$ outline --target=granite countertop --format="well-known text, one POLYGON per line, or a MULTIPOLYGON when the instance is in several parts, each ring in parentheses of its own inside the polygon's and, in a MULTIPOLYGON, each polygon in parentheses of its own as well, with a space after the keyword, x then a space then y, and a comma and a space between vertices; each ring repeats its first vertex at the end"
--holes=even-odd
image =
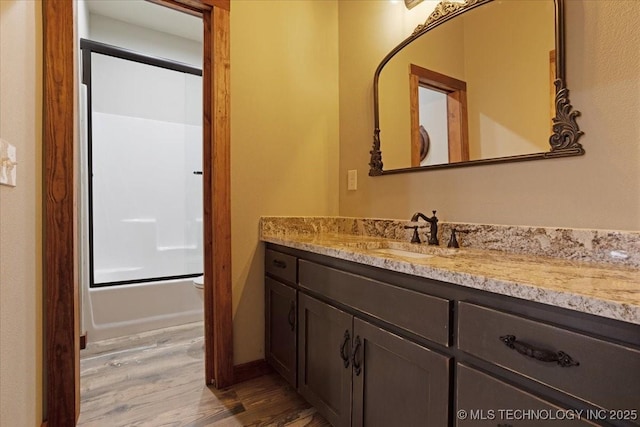
POLYGON ((275 233, 263 224, 261 228, 261 240, 267 242, 394 271, 427 278, 546 304, 640 325, 640 269, 634 266, 579 261, 536 255, 470 248, 451 249, 441 246, 416 245, 389 238, 338 231, 275 233), (375 251, 382 248, 406 250, 432 255, 427 258, 417 258, 375 251))

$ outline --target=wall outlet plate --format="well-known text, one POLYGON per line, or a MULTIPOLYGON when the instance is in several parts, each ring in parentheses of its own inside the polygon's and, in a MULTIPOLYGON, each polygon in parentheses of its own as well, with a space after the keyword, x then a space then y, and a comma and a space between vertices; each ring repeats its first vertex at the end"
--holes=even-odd
POLYGON ((0 138, 0 184, 14 187, 16 186, 17 168, 17 162, 16 147, 4 140, 0 138))

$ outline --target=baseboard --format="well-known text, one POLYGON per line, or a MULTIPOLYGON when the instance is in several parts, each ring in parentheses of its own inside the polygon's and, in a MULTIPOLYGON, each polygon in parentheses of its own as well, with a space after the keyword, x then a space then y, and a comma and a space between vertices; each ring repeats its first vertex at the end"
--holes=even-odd
POLYGON ((82 350, 86 348, 87 342, 87 334, 85 333, 81 335, 80 336, 80 350, 82 350))
POLYGON ((261 359, 234 366, 234 383, 239 383, 265 375, 273 371, 270 365, 263 359, 261 359))

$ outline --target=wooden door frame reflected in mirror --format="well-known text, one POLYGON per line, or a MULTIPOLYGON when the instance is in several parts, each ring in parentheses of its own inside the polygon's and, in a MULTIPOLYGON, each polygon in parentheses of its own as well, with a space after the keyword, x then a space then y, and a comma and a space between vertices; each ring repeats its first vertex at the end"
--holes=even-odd
POLYGON ((549 139, 549 151, 537 153, 516 155, 505 157, 474 160, 462 162, 416 167, 410 167, 388 170, 384 170, 380 135, 379 80, 380 74, 386 64, 400 51, 415 40, 429 31, 450 20, 468 11, 491 2, 494 0, 466 0, 462 3, 442 0, 424 23, 418 26, 411 35, 385 56, 375 71, 373 88, 374 100, 374 131, 372 148, 370 152, 369 175, 374 176, 428 170, 478 165, 535 160, 583 155, 585 151, 578 141, 583 134, 577 125, 576 118, 580 115, 579 111, 575 111, 569 100, 569 91, 566 86, 565 69, 564 20, 564 0, 554 0, 555 12, 555 77, 554 81, 555 91, 554 113, 552 123, 552 133, 549 139))
MULTIPOLYGON (((79 325, 77 267, 78 256, 76 223, 77 157, 77 68, 75 64, 75 13, 73 0, 42 0, 43 31, 43 245, 43 314, 44 332, 43 414, 49 427, 75 425, 80 409, 79 382, 79 325)), ((234 383, 231 281, 230 170, 230 0, 150 0, 155 3, 203 18, 204 29, 203 84, 203 165, 205 297, 205 378, 207 383, 222 388, 234 383)))
POLYGON ((420 88, 440 92, 446 95, 446 119, 448 155, 449 162, 469 161, 468 129, 466 82, 454 78, 419 66, 414 64, 410 64, 409 79, 410 94, 411 154, 411 167, 421 167, 420 163, 423 159, 420 154, 422 145, 419 92, 420 88))

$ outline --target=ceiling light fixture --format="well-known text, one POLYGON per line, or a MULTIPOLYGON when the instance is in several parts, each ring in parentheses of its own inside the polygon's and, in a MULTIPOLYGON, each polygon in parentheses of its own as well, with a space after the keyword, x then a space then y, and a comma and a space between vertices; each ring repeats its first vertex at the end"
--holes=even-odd
POLYGON ((404 0, 405 5, 407 9, 411 9, 423 1, 424 0, 404 0))

